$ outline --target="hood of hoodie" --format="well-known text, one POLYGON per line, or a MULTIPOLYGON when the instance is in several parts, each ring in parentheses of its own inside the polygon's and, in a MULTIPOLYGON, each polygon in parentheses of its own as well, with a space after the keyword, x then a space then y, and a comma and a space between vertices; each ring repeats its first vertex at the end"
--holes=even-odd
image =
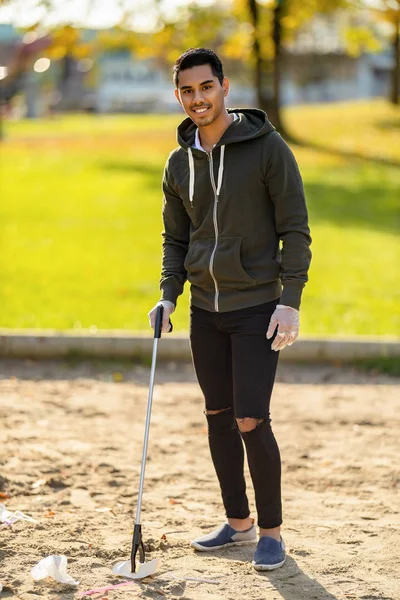
MULTIPOLYGON (((215 147, 250 140, 267 134, 275 130, 274 126, 270 122, 266 113, 259 109, 235 109, 227 109, 227 113, 236 113, 238 117, 226 130, 221 138, 218 142, 215 147)), ((186 151, 194 145, 197 126, 188 116, 177 128, 177 140, 180 146, 186 151)))

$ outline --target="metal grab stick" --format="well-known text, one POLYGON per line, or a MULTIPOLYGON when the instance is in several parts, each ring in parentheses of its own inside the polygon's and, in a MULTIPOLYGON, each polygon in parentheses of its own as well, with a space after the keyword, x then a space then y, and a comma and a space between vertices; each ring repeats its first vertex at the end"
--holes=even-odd
MULTIPOLYGON (((150 381, 144 438, 142 456, 141 469, 138 496, 134 529, 131 554, 131 570, 134 574, 136 570, 136 558, 137 550, 139 549, 140 562, 144 564, 145 558, 145 552, 142 537, 140 519, 142 499, 145 471, 151 414, 155 372, 158 343, 161 336, 164 306, 159 305, 157 309, 155 326, 154 331, 154 337, 150 381)), ((173 329, 171 321, 169 321, 170 325, 169 333, 173 329)))

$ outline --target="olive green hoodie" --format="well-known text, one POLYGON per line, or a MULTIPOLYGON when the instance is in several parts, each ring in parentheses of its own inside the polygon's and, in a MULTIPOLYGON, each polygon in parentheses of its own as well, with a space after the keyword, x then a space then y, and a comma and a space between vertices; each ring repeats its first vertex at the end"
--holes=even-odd
POLYGON ((257 305, 280 297, 280 303, 298 309, 311 258, 310 245, 311 241, 304 192, 300 174, 294 156, 286 143, 276 131, 263 111, 256 109, 227 109, 238 114, 239 118, 233 121, 210 153, 194 148, 196 126, 189 117, 179 125, 177 135, 179 146, 170 154, 165 167, 163 182, 163 253, 160 286, 163 299, 176 303, 187 278, 191 284, 191 304, 209 311, 224 312, 257 305))

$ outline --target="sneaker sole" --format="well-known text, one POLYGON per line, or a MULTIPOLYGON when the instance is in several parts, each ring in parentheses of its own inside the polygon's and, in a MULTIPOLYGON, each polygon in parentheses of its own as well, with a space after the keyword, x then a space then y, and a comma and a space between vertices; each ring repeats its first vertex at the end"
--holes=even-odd
POLYGON ((242 541, 228 543, 216 546, 208 547, 204 546, 194 541, 193 540, 190 544, 193 548, 199 551, 215 551, 224 548, 235 546, 239 546, 253 544, 257 541, 256 538, 254 540, 242 541))
POLYGON ((276 569, 280 567, 285 563, 286 557, 285 558, 285 559, 279 563, 277 563, 273 565, 265 565, 255 564, 254 560, 252 563, 252 564, 255 570, 260 571, 267 571, 276 569))

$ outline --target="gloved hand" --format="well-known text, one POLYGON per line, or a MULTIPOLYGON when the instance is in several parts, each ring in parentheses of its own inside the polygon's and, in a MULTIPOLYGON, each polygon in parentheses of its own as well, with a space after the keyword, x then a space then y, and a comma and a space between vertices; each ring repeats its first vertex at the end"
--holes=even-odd
POLYGON ((154 331, 155 326, 157 310, 158 306, 162 305, 164 308, 163 315, 162 330, 161 328, 162 333, 169 333, 170 326, 169 321, 170 316, 175 310, 175 304, 170 301, 164 300, 160 300, 155 306, 148 314, 149 320, 150 325, 154 331))
POLYGON ((278 326, 278 332, 271 346, 272 349, 276 351, 282 350, 286 345, 291 346, 298 336, 300 323, 299 322, 299 310, 283 305, 278 304, 271 318, 269 326, 266 335, 267 339, 270 339, 273 335, 277 326, 278 326))

